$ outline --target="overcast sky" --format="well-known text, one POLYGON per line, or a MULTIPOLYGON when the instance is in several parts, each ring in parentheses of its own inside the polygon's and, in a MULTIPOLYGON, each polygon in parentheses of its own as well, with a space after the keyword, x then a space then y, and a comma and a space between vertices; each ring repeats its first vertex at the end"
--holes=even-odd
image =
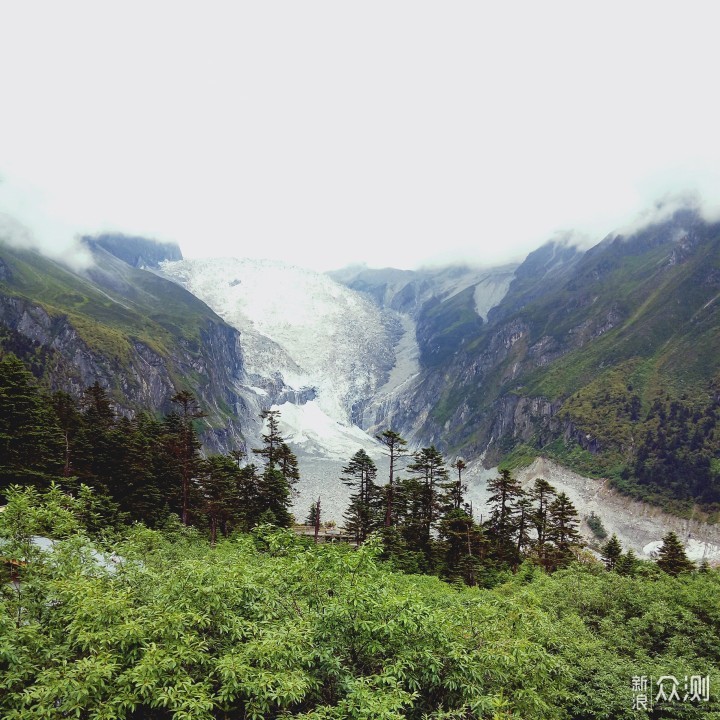
POLYGON ((599 239, 667 193, 696 192, 712 207, 720 205, 720 124, 718 26, 720 7, 716 2, 481 2, 365 1, 169 2, 24 2, 0 0, 0 211, 21 221, 41 245, 59 250, 76 234, 116 231, 178 241, 187 257, 230 255, 278 258, 324 270, 353 262, 411 267, 423 262, 460 259, 491 263, 523 254, 560 230, 575 228, 599 239))

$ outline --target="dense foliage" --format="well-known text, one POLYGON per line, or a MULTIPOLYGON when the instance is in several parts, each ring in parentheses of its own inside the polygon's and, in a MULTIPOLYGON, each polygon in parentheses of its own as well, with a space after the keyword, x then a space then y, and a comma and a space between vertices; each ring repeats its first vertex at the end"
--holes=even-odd
POLYGON ((65 718, 217 720, 290 717, 312 719, 455 718, 618 719, 648 716, 633 710, 632 677, 711 675, 712 701, 666 703, 652 718, 706 718, 719 711, 716 686, 720 664, 720 575, 715 571, 671 576, 645 563, 633 578, 605 570, 596 563, 575 564, 550 576, 528 563, 492 590, 452 586, 430 577, 397 574, 378 559, 382 549, 375 537, 355 551, 346 545, 312 545, 284 531, 262 526, 252 535, 238 535, 211 546, 192 529, 173 522, 162 532, 135 525, 112 542, 87 539, 85 519, 93 506, 87 494, 75 500, 53 488, 42 495, 31 489, 11 491, 8 507, 0 516, 0 537, 5 555, 24 559, 18 582, 2 584, 0 600, 0 715, 6 719, 65 718), (51 552, 35 548, 30 538, 39 533, 58 538, 51 552))
MULTIPOLYGON (((435 446, 418 450, 401 465, 407 442, 390 429, 380 436, 392 459, 389 483, 379 484, 373 460, 361 450, 350 459, 339 480, 354 489, 345 522, 358 545, 316 545, 289 533, 291 488, 300 476, 296 458, 280 434, 276 411, 268 411, 257 467, 240 451, 203 458, 195 429, 205 414, 189 391, 174 396, 175 411, 160 419, 141 412, 134 419, 118 418, 104 389, 95 383, 78 402, 65 393, 44 393, 17 357, 0 358, 0 490, 8 503, 0 515, 0 711, 2 718, 172 719, 347 718, 635 718, 632 677, 719 675, 720 579, 707 565, 696 572, 673 534, 666 536, 657 564, 642 562, 612 538, 603 549, 606 568, 581 551, 577 536, 577 513, 567 497, 540 478, 526 493, 506 470, 490 482, 489 515, 479 524, 464 499, 463 460, 449 468, 435 446)), ((665 704, 652 717, 700 718, 720 708, 714 701, 665 704)))
MULTIPOLYGON (((572 396, 564 403, 561 416, 572 422, 585 452, 575 456, 575 462, 587 471, 611 476, 616 487, 643 500, 663 504, 672 509, 682 509, 681 503, 698 502, 710 511, 720 509, 720 393, 716 380, 708 386, 700 399, 686 397, 672 398, 666 393, 659 395, 644 409, 635 386, 628 379, 639 366, 630 363, 600 376, 596 381, 572 396)), ((568 449, 556 446, 554 452, 563 460, 568 449)))
POLYGON ((101 510, 97 527, 113 526, 139 520, 153 528, 175 512, 186 523, 208 528, 214 538, 219 530, 226 535, 233 529, 249 529, 261 521, 289 526, 292 485, 298 477, 296 458, 280 437, 271 412, 270 432, 257 452, 265 461, 264 467, 242 463, 243 454, 236 450, 229 456, 202 457, 196 426, 205 416, 192 394, 184 390, 173 397, 174 411, 160 419, 142 411, 132 419, 117 416, 106 391, 97 383, 86 389, 80 401, 63 392, 49 394, 42 390, 20 360, 10 354, 0 358, 0 498, 12 483, 45 489, 53 479, 59 481, 65 490, 76 495, 82 483, 93 490, 101 510))

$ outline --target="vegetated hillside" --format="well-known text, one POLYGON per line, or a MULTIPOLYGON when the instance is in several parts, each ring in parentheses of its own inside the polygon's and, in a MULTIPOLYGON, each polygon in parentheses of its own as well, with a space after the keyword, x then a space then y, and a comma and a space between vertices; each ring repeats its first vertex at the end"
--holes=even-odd
POLYGON ((458 308, 462 294, 423 308, 420 313, 444 319, 445 335, 417 328, 423 369, 413 388, 394 409, 399 427, 421 439, 470 456, 487 450, 487 461, 495 462, 519 447, 525 458, 541 450, 579 470, 613 477, 622 488, 649 499, 695 499, 709 505, 720 501, 716 381, 720 367, 720 326, 717 313, 720 296, 720 225, 707 223, 692 210, 682 210, 666 222, 648 227, 630 237, 612 236, 585 253, 554 242, 531 254, 518 270, 506 296, 488 315, 488 322, 476 329, 467 324, 467 305, 458 308), (454 333, 453 318, 464 328, 462 333, 454 333), (443 358, 437 366, 432 355, 443 358))
MULTIPOLYGON (((150 407, 167 412, 170 399, 179 389, 191 387, 209 414, 208 420, 213 430, 205 440, 212 446, 220 447, 243 440, 245 419, 256 415, 256 408, 249 409, 243 389, 244 369, 238 334, 202 302, 176 284, 132 266, 102 247, 103 242, 85 239, 94 261, 88 269, 76 272, 33 251, 15 249, 0 243, 0 334, 3 350, 16 352, 51 388, 65 390, 77 395, 96 381, 109 391, 116 406, 125 413, 150 407)), ((132 238, 130 254, 157 258, 165 251, 148 240, 143 251, 139 238, 132 238)))
POLYGON ((0 582, 0 713, 4 717, 79 717, 217 720, 232 718, 302 718, 306 720, 482 718, 552 720, 575 718, 631 719, 638 717, 633 677, 646 677, 656 717, 690 720, 716 716, 719 706, 715 683, 720 662, 717 571, 665 573, 654 563, 634 561, 634 571, 608 570, 590 557, 550 576, 528 562, 514 574, 500 574, 493 589, 457 587, 428 576, 399 574, 382 561, 377 537, 355 550, 344 544, 316 545, 265 525, 211 547, 195 530, 170 524, 163 533, 134 524, 114 542, 91 540, 78 519, 87 516, 83 503, 51 489, 38 505, 38 495, 17 492, 0 518, 0 546, 5 557, 22 563, 19 583, 0 582), (657 682, 665 676, 667 693, 673 686, 667 675, 679 679, 679 696, 660 698, 657 682), (40 530, 56 539, 51 550, 41 551, 31 539, 40 530), (685 696, 682 679, 711 680, 685 696))

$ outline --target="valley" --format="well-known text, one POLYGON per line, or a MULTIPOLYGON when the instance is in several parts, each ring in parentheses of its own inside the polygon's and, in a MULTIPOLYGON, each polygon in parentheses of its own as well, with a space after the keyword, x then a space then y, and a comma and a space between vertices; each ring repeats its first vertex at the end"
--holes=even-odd
POLYGON ((281 432, 298 456, 302 475, 292 509, 299 519, 320 496, 325 519, 341 523, 350 492, 338 479, 349 458, 362 447, 378 465, 380 479, 387 474, 387 461, 375 436, 390 427, 408 440, 412 451, 433 443, 451 461, 461 456, 468 464, 468 495, 478 519, 485 509, 484 485, 506 456, 530 481, 538 462, 572 498, 583 516, 593 511, 636 552, 645 556, 668 528, 678 529, 686 541, 711 542, 704 554, 714 558, 717 539, 713 526, 675 527, 673 516, 691 516, 694 502, 704 506, 699 516, 712 518, 719 505, 717 403, 712 387, 719 370, 715 316, 720 232, 691 210, 680 210, 663 224, 642 229, 629 238, 609 237, 588 250, 578 250, 571 241, 553 240, 519 263, 492 268, 453 266, 410 271, 356 266, 324 274, 274 261, 231 259, 184 260, 179 248, 139 238, 100 236, 84 240, 94 262, 78 272, 37 255, 5 248, 1 320, 10 345, 42 348, 47 357, 37 372, 50 386, 75 392, 97 380, 111 392, 118 411, 129 416, 149 405, 165 411, 181 377, 191 378, 207 413, 203 439, 209 449, 249 451, 261 441, 260 411, 278 409, 281 432), (678 439, 694 432, 696 455, 686 457, 665 451, 658 461, 676 469, 645 477, 637 452, 647 453, 640 437, 669 415, 671 406, 685 418, 706 417, 699 426, 678 426, 678 439), (646 504, 669 507, 672 514, 658 513, 644 534, 627 531, 646 504), (663 485, 668 472, 689 473, 693 477, 663 485), (619 489, 637 500, 611 504, 619 489))

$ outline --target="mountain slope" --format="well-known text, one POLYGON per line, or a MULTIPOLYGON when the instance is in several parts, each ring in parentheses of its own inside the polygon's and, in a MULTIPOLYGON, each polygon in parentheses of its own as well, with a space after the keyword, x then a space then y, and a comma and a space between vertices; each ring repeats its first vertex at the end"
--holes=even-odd
MULTIPOLYGON (((646 431, 659 422, 649 415, 655 401, 684 403, 690 413, 715 413, 713 382, 720 370, 720 329, 717 312, 720 295, 720 225, 708 224, 692 211, 680 211, 668 222, 646 228, 630 237, 612 236, 585 253, 555 242, 531 254, 517 271, 508 292, 482 326, 463 325, 468 306, 459 304, 462 293, 423 310, 441 319, 444 335, 418 332, 423 369, 394 410, 400 428, 425 443, 435 442, 447 450, 475 455, 487 452, 487 462, 496 462, 520 443, 556 451, 556 456, 580 469, 631 480, 639 446, 638 429, 646 431), (460 333, 453 333, 454 323, 460 323, 460 333), (604 412, 605 422, 592 422, 604 412)), ((713 419, 699 442, 707 456, 717 457, 713 419)))
MULTIPOLYGON (((192 391, 210 414, 208 420, 212 430, 206 438, 211 446, 221 447, 241 442, 255 409, 242 388, 246 376, 238 334, 203 303, 174 283, 128 264, 91 240, 87 241, 94 262, 88 269, 76 272, 37 253, 0 245, 0 322, 5 327, 3 345, 6 349, 42 347, 49 358, 41 370, 49 386, 78 394, 95 380, 109 390, 119 411, 127 413, 140 409, 170 410, 170 397, 183 387, 192 391)), ((150 241, 146 241, 146 256, 164 252, 150 241)), ((133 252, 139 249, 138 239, 134 239, 133 252)))

